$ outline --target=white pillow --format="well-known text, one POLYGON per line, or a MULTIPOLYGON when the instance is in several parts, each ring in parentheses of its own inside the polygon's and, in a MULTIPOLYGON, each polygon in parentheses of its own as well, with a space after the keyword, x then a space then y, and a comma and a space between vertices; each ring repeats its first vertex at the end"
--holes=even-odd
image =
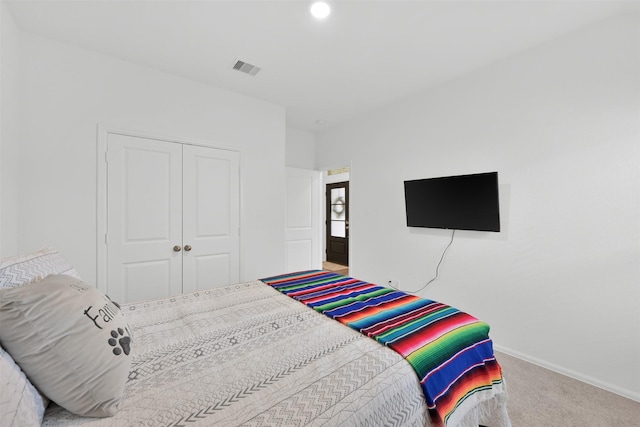
POLYGON ((97 289, 75 278, 64 275, 51 275, 40 281, 0 291, 0 342, 36 387, 50 399, 71 412, 82 416, 101 417, 112 416, 117 412, 131 364, 131 334, 124 314, 117 305, 97 289))
POLYGON ((0 289, 20 286, 32 282, 40 280, 51 274, 65 274, 73 277, 80 278, 74 267, 60 255, 56 249, 46 246, 37 251, 26 255, 11 257, 0 260, 0 289))
POLYGON ((0 424, 4 426, 35 426, 41 424, 48 400, 41 395, 31 383, 9 354, 0 346, 0 412, 2 419, 0 424))

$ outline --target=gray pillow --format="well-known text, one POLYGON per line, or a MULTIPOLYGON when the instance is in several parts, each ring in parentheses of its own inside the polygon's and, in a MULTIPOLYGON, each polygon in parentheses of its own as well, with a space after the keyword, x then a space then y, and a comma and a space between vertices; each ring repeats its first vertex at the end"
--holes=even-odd
POLYGON ((0 342, 26 374, 34 385, 50 399, 71 412, 83 416, 102 417, 114 415, 117 411, 131 364, 131 335, 124 313, 100 291, 76 278, 64 275, 51 275, 38 282, 0 291, 0 342))

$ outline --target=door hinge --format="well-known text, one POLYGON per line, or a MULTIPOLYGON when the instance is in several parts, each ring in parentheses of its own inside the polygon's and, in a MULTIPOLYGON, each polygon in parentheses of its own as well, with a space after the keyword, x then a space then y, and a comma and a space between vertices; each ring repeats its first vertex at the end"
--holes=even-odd
POLYGON ((104 236, 105 240, 105 245, 108 245, 108 235, 106 232, 104 236))
POLYGON ((107 150, 105 153, 105 159, 104 159, 107 164, 109 161, 109 153, 107 150))

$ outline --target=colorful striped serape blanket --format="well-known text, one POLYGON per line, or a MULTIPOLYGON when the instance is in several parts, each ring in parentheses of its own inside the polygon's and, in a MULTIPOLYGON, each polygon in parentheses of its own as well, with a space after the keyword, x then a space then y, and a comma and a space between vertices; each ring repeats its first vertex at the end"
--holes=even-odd
POLYGON ((503 381, 501 369, 494 356, 492 341, 488 336, 489 326, 468 314, 444 304, 327 271, 313 270, 260 279, 264 283, 318 311, 374 339, 403 356, 414 369, 419 379, 433 424, 446 426, 452 419, 454 413, 459 412, 455 418, 459 419, 477 403, 493 398, 497 394, 503 392, 503 381))

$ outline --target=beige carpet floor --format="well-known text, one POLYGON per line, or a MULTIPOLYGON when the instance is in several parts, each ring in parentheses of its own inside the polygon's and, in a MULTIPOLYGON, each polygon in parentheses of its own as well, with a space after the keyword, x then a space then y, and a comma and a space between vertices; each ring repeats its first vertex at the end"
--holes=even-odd
POLYGON ((508 391, 508 410, 513 427, 640 427, 640 403, 554 372, 497 351, 496 356, 503 369, 508 391))

